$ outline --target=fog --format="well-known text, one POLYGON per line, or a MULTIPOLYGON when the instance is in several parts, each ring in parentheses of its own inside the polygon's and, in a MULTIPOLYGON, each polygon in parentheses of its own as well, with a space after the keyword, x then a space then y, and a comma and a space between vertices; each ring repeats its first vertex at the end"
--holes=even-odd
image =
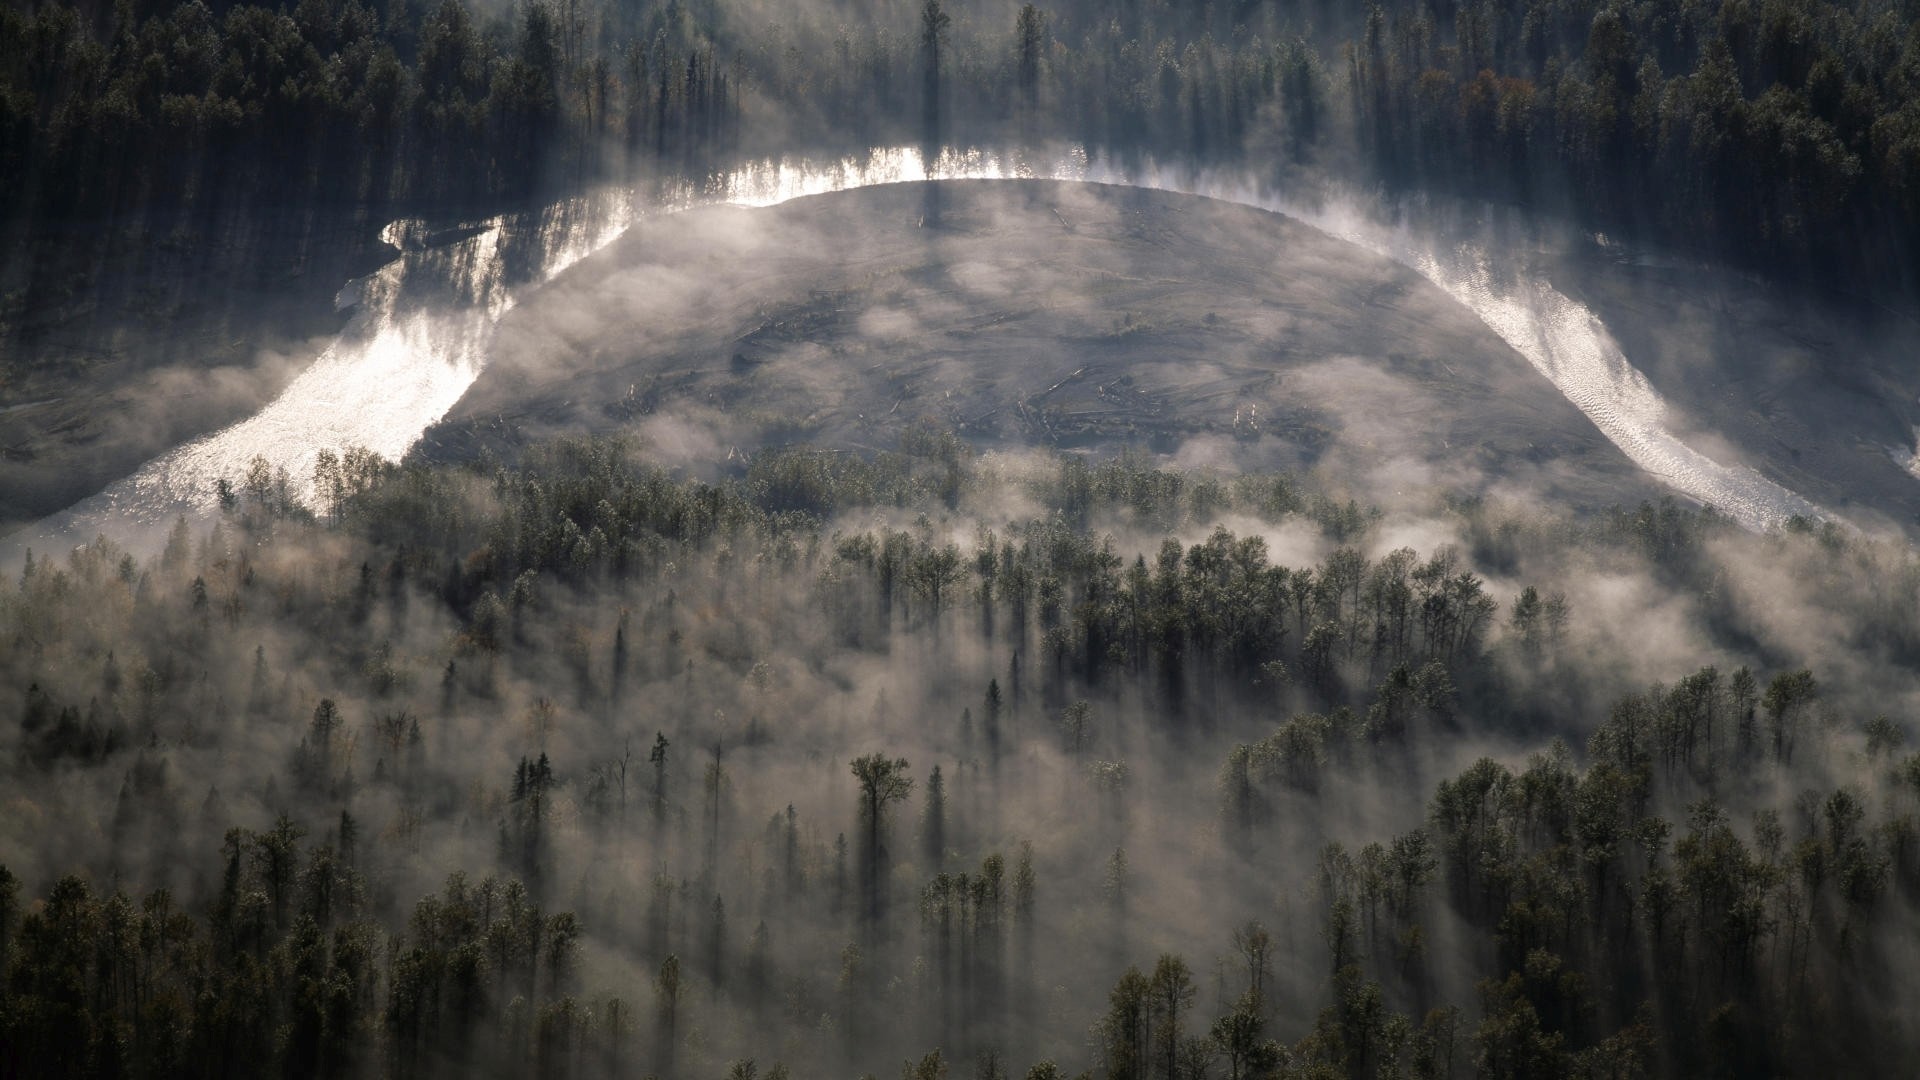
MULTIPOLYGON (((490 964, 496 989, 456 1011, 408 1012, 400 968, 361 971, 370 1007, 411 1032, 328 1058, 346 1070, 471 1072, 496 1051, 504 1074, 531 1052, 548 1068, 712 1075, 747 1059, 801 1073, 875 1071, 938 1050, 957 1067, 1043 1061, 1121 1070, 1105 989, 1129 966, 1178 955, 1192 972, 1191 1033, 1221 1014, 1254 1016, 1281 1060, 1314 1061, 1313 1015, 1359 980, 1425 1025, 1395 1052, 1441 1044, 1432 1008, 1485 998, 1472 904, 1409 894, 1342 959, 1340 900, 1356 887, 1349 852, 1429 830, 1432 788, 1486 756, 1536 776, 1550 740, 1582 748, 1620 702, 1698 670, 1818 671, 1822 696, 1793 757, 1708 734, 1706 770, 1647 789, 1648 811, 1680 816, 1693 784, 1742 813, 1859 782, 1866 718, 1903 713, 1915 567, 1902 545, 1781 521, 1806 502, 1725 467, 1638 480, 1629 466, 1675 441, 1633 369, 1590 393, 1579 364, 1619 354, 1596 319, 1538 281, 1494 297, 1379 239, 1365 301, 1342 296, 1330 254, 1351 241, 1301 230, 1263 256, 1285 298, 1236 307, 1192 266, 1236 276, 1221 210, 1094 188, 1005 183, 948 189, 932 223, 914 186, 774 210, 683 210, 634 229, 571 224, 506 288, 496 222, 438 244, 400 239, 401 260, 357 286, 355 324, 272 408, 148 469, 140 514, 193 510, 123 565, 112 539, 31 566, 7 595, 19 695, 7 865, 29 897, 76 872, 100 888, 165 889, 225 935, 236 893, 218 883, 223 836, 265 844, 284 819, 343 861, 341 925, 389 925, 396 948, 424 946, 421 897, 459 908, 482 877, 519 878, 542 916, 490 964), (1026 450, 1023 430, 964 423, 1006 407, 953 395, 1014 377, 991 366, 1086 332, 1016 322, 1012 343, 960 348, 954 327, 1035 296, 1050 315, 1144 343, 1139 361, 1101 360, 1152 397, 1265 362, 1281 379, 1264 421, 1243 390, 1056 458, 1026 450), (1217 526, 1254 539, 1277 566, 1318 567, 1305 594, 1261 615, 1277 636, 1252 657, 1216 652, 1196 624, 1163 660, 1145 623, 1099 654, 1101 596, 1138 557, 1158 567, 1163 540, 1205 551, 1217 526), (1456 689, 1381 729, 1388 658, 1333 583, 1402 549, 1478 575, 1467 639, 1422 647, 1456 689), (796 342, 740 345, 729 310, 780 320, 784 274, 835 297, 851 338, 817 325, 796 342), (647 509, 678 477, 704 478, 766 510, 820 514, 819 521, 720 517, 691 531, 647 509), (635 381, 628 357, 711 365, 707 384, 621 412, 595 378, 635 381), (904 761, 912 793, 886 809, 874 864, 849 761, 869 752, 904 761), (1570 424, 1566 386, 1615 449, 1505 458, 1493 433, 1513 424, 1527 446, 1570 424), (1038 215, 1110 252, 1070 272, 1005 244, 1038 215), (1249 344, 1159 377, 1146 357, 1183 333, 1170 317, 1249 344), (1730 503, 1726 517, 1644 505, 1639 520, 1598 507, 1655 494, 1659 481, 1730 503), (945 358, 892 379, 874 407, 862 356, 912 348, 945 358), (1542 646, 1512 612, 1530 584, 1572 613, 1542 646), (421 447, 440 462, 507 461, 528 474, 386 463, 452 405, 421 447), (1253 1000, 1232 935, 1257 922, 1275 943, 1253 1000), (884 284, 931 253, 949 282, 919 301, 884 284), (1239 753, 1268 768, 1247 810, 1223 809, 1239 753), (757 395, 860 422, 758 422, 757 395), (314 472, 315 455, 361 430, 382 440, 314 472), (1114 291, 1150 265, 1162 309, 1114 291), (1525 383, 1576 341, 1573 375, 1525 383), (565 493, 613 482, 626 510, 565 493), (547 441, 579 430, 628 441, 554 448, 547 441), (937 831, 926 811, 933 767, 945 784, 937 831), (991 575, 1031 565, 1013 601, 991 575), (363 429, 298 418, 309 403, 363 429), (1290 407, 1320 418, 1303 430, 1275 421, 1290 407), (230 480, 232 505, 205 498, 213 477, 230 480), (870 563, 894 535, 907 561, 870 563), (1010 884, 1024 852, 1032 891, 1010 884), (1046 580, 1068 589, 1048 615, 1046 580)), ((1848 1022, 1889 1025, 1910 1003, 1882 979, 1880 1004, 1848 1022)), ((1879 814, 1903 814, 1907 797, 1876 779, 1864 791, 1879 814)), ((768 170, 803 192, 848 173, 768 170)), ((1897 935, 1911 915, 1899 903, 1875 917, 1875 935, 1897 935)), ((1614 996, 1563 1032, 1604 1031, 1614 996)), ((130 538, 114 509, 81 520, 130 538)), ((1218 1057, 1225 1036, 1175 1035, 1218 1057)), ((1779 1053, 1819 1055, 1789 1030, 1779 1053)))
MULTIPOLYGON (((1395 224, 1349 192, 1322 187, 1295 194, 1221 171, 1089 164, 1084 148, 1038 153, 947 152, 930 168, 913 148, 877 149, 859 157, 822 161, 780 159, 755 164, 696 189, 604 192, 534 213, 436 230, 419 222, 397 221, 381 234, 402 256, 372 276, 349 283, 336 302, 355 311, 347 329, 271 403, 247 421, 190 442, 71 509, 8 537, 10 563, 32 545, 55 549, 104 533, 148 551, 158 545, 162 525, 182 510, 202 514, 211 506, 215 481, 238 476, 256 456, 287 472, 297 491, 306 492, 315 453, 354 444, 396 459, 457 402, 492 358, 492 329, 526 291, 555 277, 625 232, 631 221, 707 201, 765 207, 822 193, 919 179, 1064 178, 1188 193, 1278 212, 1417 272, 1467 309, 1533 366, 1635 464, 1695 501, 1714 506, 1754 529, 1779 525, 1792 515, 1830 515, 1755 469, 1715 433, 1689 423, 1691 440, 1717 448, 1722 460, 1699 451, 1669 428, 1670 406, 1618 347, 1600 317, 1555 289, 1526 247, 1497 257, 1470 215, 1398 205, 1395 224)), ((693 288, 685 267, 660 259, 664 279, 650 287, 693 288)), ((980 283, 1025 294, 1045 287, 1036 282, 1006 281, 1003 267, 980 283)), ((1310 268, 1282 260, 1276 273, 1309 276, 1310 268)), ((1849 501, 1871 497, 1857 486, 1835 492, 1849 501)), ((750 219, 737 228, 751 246, 757 227, 750 219)), ((909 336, 911 325, 885 326, 896 339, 909 336)), ((816 247, 788 236, 788 251, 816 247)))
POLYGON ((0 451, 0 591, 0 910, 0 1075, 109 1075, 1191 1078, 1885 1074, 1920 1051, 1912 951, 1920 886, 1920 761, 1911 748, 1920 639, 1910 307, 1915 232, 1892 26, 1690 10, 1379 9, 878 3, 338 5, 8 9, 0 19, 1 192, 0 451))
MULTIPOLYGON (((1823 720, 1809 720, 1793 762, 1709 774, 1708 789, 1737 809, 1853 781, 1868 712, 1899 713, 1915 691, 1906 667, 1876 645, 1887 586, 1911 596, 1916 567, 1901 548, 1787 535, 1763 538, 1707 523, 1683 586, 1626 535, 1531 511, 1398 509, 1354 528, 1313 510, 1233 509, 1223 519, 1286 565, 1329 567, 1343 549, 1376 563, 1402 544, 1472 559, 1490 603, 1473 643, 1449 661, 1459 705, 1415 713, 1402 735, 1332 736, 1312 777, 1272 789, 1251 833, 1226 832, 1217 780, 1233 746, 1260 742, 1290 715, 1370 700, 1367 651, 1337 652, 1331 683, 1283 636, 1284 683, 1199 646, 1175 666, 1092 663, 1085 630, 1048 638, 1045 586, 982 604, 976 557, 997 534, 1014 565, 1060 576, 1076 619, 1097 618, 1098 586, 1074 561, 1107 550, 1114 573, 1171 536, 1204 547, 1214 516, 1180 503, 1072 502, 1074 464, 1016 454, 962 462, 960 499, 834 510, 819 525, 763 532, 743 520, 701 540, 648 530, 566 543, 529 512, 619 460, 583 447, 535 453, 528 482, 457 471, 398 474, 349 499, 333 529, 249 496, 216 532, 124 572, 107 544, 37 568, 7 594, 10 680, 31 690, 10 756, 9 868, 31 896, 67 872, 140 889, 166 885, 184 910, 219 909, 219 838, 232 826, 266 834, 282 812, 340 851, 339 814, 352 814, 353 911, 387 923, 454 873, 519 875, 543 910, 575 912, 582 935, 526 997, 539 1009, 577 1000, 580 1047, 601 1045, 613 997, 649 1016, 657 967, 671 953, 686 967, 685 1028, 636 1036, 631 1066, 699 1076, 749 1057, 806 1072, 876 1070, 940 1046, 950 1060, 1095 1062, 1111 1051, 1085 1041, 1121 968, 1179 953, 1195 972, 1197 1017, 1230 1010, 1244 988, 1228 938, 1250 919, 1271 927, 1277 946, 1261 1009, 1277 1036, 1296 1039, 1326 991, 1324 844, 1359 847, 1422 827, 1431 785, 1487 755, 1519 767, 1553 735, 1582 746, 1618 698, 1704 667, 1810 665, 1821 673, 1823 720), (1032 844, 1032 924, 973 915, 973 966, 951 976, 919 896, 938 872, 972 872, 990 852, 1013 862, 1032 844), (888 809, 877 893, 864 895, 854 756, 905 757, 913 793, 888 809), (1550 646, 1525 646, 1506 617, 1524 583, 1564 592, 1570 616, 1550 646), (846 541, 892 528, 909 545, 892 602, 846 541), (930 769, 945 779, 945 832, 934 855, 923 825, 930 769), (513 800, 516 765, 546 757, 554 783, 513 800), (486 587, 489 570, 543 550, 559 562, 486 587), (958 572, 932 586, 915 565, 952 541, 958 572), (448 582, 424 560, 456 556, 493 535, 448 582), (719 966, 712 967, 714 897, 726 905, 719 966), (1005 713, 988 727, 986 685, 997 679, 1005 713), (844 947, 858 944, 861 972, 842 977, 844 947), (657 773, 645 758, 657 734, 669 748, 657 773), (324 697, 340 717, 324 729, 312 718, 324 697)), ((1420 906, 1429 950, 1387 983, 1389 1005, 1472 1001, 1478 971, 1468 929, 1438 896, 1420 906)), ((1871 1022, 1899 1016, 1908 1002, 1890 986, 1871 1022)), ((1903 797, 1875 781, 1864 793, 1891 814, 1903 797)), ((1908 918, 1896 902, 1873 925, 1889 935, 1908 918)), ((1321 599, 1313 618, 1341 620, 1339 600, 1321 599)), ((1736 755, 1727 730, 1704 753, 1736 755)), ((389 1038, 390 1068, 412 1059, 389 1038)))

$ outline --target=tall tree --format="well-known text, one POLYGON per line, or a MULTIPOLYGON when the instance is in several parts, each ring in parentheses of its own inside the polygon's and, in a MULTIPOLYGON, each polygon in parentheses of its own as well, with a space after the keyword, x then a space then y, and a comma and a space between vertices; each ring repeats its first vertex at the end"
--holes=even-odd
POLYGON ((952 20, 939 0, 925 0, 921 13, 919 45, 923 74, 922 97, 922 156, 930 168, 939 155, 944 143, 944 113, 945 109, 943 65, 952 20))
POLYGON ((1016 19, 1016 76, 1023 112, 1023 123, 1030 125, 1038 109, 1041 72, 1046 32, 1046 18, 1032 3, 1022 5, 1016 19))
POLYGON ((680 964, 677 956, 669 955, 662 963, 655 980, 658 1036, 657 1058, 662 1075, 673 1075, 679 1009, 682 990, 680 964))
POLYGON ((863 916, 869 923, 877 923, 883 914, 881 885, 884 855, 885 812, 889 804, 907 799, 913 789, 913 780, 908 774, 909 762, 904 758, 889 759, 884 754, 873 753, 851 760, 850 765, 860 789, 860 823, 865 835, 862 870, 863 916))
POLYGON ((1179 1056, 1183 1041, 1183 1015, 1191 1005, 1196 992, 1189 970, 1183 958, 1170 954, 1163 954, 1157 962, 1151 981, 1151 1011, 1155 1018, 1154 1037, 1157 1044, 1159 1063, 1163 1066, 1166 1080, 1179 1080, 1179 1056))
POLYGON ((930 869, 938 869, 945 858, 947 844, 946 835, 946 805, 945 784, 940 766, 936 764, 932 769, 927 779, 922 821, 922 841, 923 853, 930 869))
POLYGON ((662 732, 656 732, 656 739, 649 752, 649 761, 654 771, 654 784, 653 813, 656 826, 664 827, 667 809, 666 776, 670 743, 662 732))

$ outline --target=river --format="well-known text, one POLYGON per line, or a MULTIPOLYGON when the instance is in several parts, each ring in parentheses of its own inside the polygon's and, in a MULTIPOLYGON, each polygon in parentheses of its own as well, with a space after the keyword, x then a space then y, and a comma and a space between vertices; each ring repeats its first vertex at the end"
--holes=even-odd
POLYGON ((238 480, 257 457, 288 471, 301 495, 310 494, 313 466, 320 451, 356 445, 397 460, 458 401, 482 370, 493 328, 518 298, 610 242, 641 217, 709 203, 769 206, 808 195, 921 179, 1043 179, 1099 182, 1200 195, 1283 213, 1417 271, 1470 310, 1576 405, 1627 457, 1686 497, 1714 506, 1752 530, 1773 528, 1792 515, 1827 517, 1818 507, 1746 466, 1724 464, 1687 445, 1664 426, 1665 403, 1592 312, 1553 288, 1521 255, 1500 255, 1470 240, 1383 223, 1358 209, 1359 201, 1325 194, 1300 200, 1232 175, 1094 163, 1076 151, 1038 162, 977 151, 945 154, 931 168, 913 148, 875 150, 863 160, 779 160, 749 166, 701 190, 681 190, 643 200, 626 191, 569 200, 535 213, 509 215, 435 232, 419 221, 394 222, 382 235, 400 254, 378 271, 343 287, 338 302, 355 310, 346 327, 312 364, 256 415, 177 447, 100 492, 1 541, 0 564, 16 564, 25 548, 54 553, 102 534, 138 552, 152 551, 178 514, 200 521, 214 510, 216 480, 238 480))

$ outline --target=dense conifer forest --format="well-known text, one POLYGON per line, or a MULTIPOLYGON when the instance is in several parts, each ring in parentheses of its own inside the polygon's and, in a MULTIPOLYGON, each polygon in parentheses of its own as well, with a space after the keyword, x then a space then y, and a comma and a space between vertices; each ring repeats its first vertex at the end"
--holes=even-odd
POLYGON ((1917 1052, 1909 956, 1920 896, 1920 763, 1900 722, 1920 644, 1920 564, 1910 549, 1799 520, 1768 536, 1668 503, 1575 517, 1480 497, 1389 513, 1288 476, 1180 472, 1131 458, 978 455, 924 426, 893 452, 762 451, 732 478, 702 481, 665 472, 619 441, 562 441, 508 463, 397 466, 360 451, 322 455, 310 505, 266 463, 221 485, 221 517, 142 561, 101 539, 0 584, 0 683, 12 688, 0 838, 0 1071, 17 1076, 508 1076, 1299 1077, 1871 1075, 1917 1052))
POLYGON ((1270 181, 1306 177, 1484 200, 1562 216, 1637 242, 1736 259, 1771 273, 1826 281, 1846 291, 1893 294, 1913 288, 1920 207, 1920 46, 1913 5, 1892 0, 1524 0, 1394 0, 1362 6, 1291 0, 1236 4, 908 4, 899 0, 790 6, 712 2, 315 0, 265 5, 86 0, 77 4, 11 2, 0 9, 0 196, 9 218, 150 221, 157 233, 234 214, 453 212, 520 203, 609 180, 703 176, 745 158, 777 153, 858 153, 879 145, 1010 146, 1067 141, 1103 155, 1239 168, 1270 181))

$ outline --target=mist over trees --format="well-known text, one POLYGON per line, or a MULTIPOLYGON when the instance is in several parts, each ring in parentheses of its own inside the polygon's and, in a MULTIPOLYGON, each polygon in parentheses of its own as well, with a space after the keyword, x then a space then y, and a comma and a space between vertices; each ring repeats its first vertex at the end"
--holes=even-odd
POLYGON ((554 443, 514 465, 394 466, 361 452, 332 457, 317 515, 259 469, 205 534, 180 526, 163 553, 142 562, 99 540, 0 585, 0 680, 9 690, 0 908, 0 1059, 13 1075, 623 1076, 908 1075, 1171 1077, 1668 1075, 1874 1072, 1915 1052, 1908 953, 1920 888, 1920 758, 1907 746, 1920 567, 1911 551, 1803 522, 1764 537, 1670 503, 1575 519, 1476 499, 1391 516, 1285 476, 1176 472, 1133 458, 973 457, 958 440, 920 431, 896 454, 763 451, 732 481, 684 481, 613 441, 554 443))
MULTIPOLYGON (((218 513, 144 558, 105 539, 34 558, 0 585, 0 1072, 0 1076, 597 1077, 1358 1078, 1889 1075, 1920 1059, 1920 763, 1910 721, 1920 700, 1920 559, 1910 546, 1799 517, 1763 536, 1671 501, 1580 513, 1541 506, 1520 480, 1378 507, 1358 477, 1210 473, 1132 454, 981 453, 929 420, 891 449, 793 446, 744 452, 695 477, 628 440, 575 438, 439 464, 326 447, 308 484, 263 460, 217 485, 218 513)), ((8 0, 0 32, 0 413, 67 400, 118 378, 92 349, 121 320, 179 331, 192 376, 251 333, 244 310, 191 321, 191 293, 245 309, 278 286, 333 295, 403 215, 398 244, 434 244, 481 217, 613 189, 688 191, 766 157, 856 158, 880 147, 1089 157, 1363 197, 1388 211, 1425 201, 1711 260, 1828 295, 1910 305, 1920 252, 1920 6, 1897 0, 1270 0, 1266 3, 606 0, 8 0)))

